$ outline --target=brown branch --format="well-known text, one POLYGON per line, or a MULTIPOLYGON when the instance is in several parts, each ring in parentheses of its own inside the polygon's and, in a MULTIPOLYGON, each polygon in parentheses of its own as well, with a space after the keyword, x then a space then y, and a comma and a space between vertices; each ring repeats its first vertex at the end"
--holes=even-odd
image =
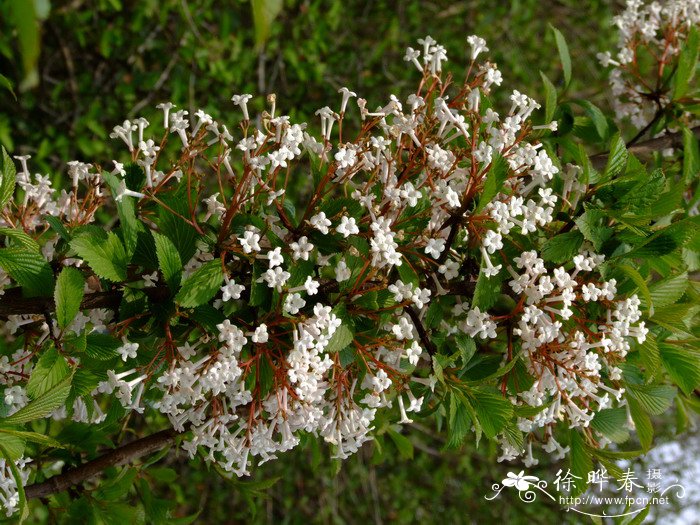
MULTIPOLYGON (((629 147, 628 151, 636 156, 642 157, 646 157, 655 152, 670 148, 680 148, 683 144, 683 137, 682 133, 671 133, 666 135, 637 143, 629 147)), ((598 170, 605 168, 608 158, 609 153, 605 152, 591 156, 590 160, 593 167, 598 170)), ((699 140, 700 138, 700 126, 690 129, 699 140)))
POLYGON ((419 337, 429 354, 432 356, 437 354, 437 348, 430 338, 418 315, 418 314, 412 306, 406 305, 408 306, 404 306, 404 311, 408 314, 417 330, 419 337))
POLYGON ((151 454, 172 443, 177 433, 173 428, 156 433, 134 441, 120 447, 84 464, 58 475, 54 476, 43 482, 30 485, 25 487, 26 499, 43 498, 64 491, 73 486, 81 483, 99 474, 108 467, 124 465, 140 457, 151 454))

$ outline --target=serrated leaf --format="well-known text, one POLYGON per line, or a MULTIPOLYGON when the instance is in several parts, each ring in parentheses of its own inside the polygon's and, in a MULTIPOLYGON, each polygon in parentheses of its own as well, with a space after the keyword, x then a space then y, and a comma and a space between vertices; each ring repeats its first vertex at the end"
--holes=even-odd
POLYGON ((47 392, 60 382, 70 374, 70 369, 66 361, 58 352, 55 348, 51 347, 41 355, 34 367, 26 387, 27 392, 30 397, 35 399, 47 392))
POLYGON ((109 334, 95 332, 87 335, 86 343, 85 354, 90 357, 97 360, 104 361, 112 359, 118 355, 117 349, 122 345, 122 343, 109 334))
POLYGON ((329 341, 325 351, 330 354, 338 352, 351 344, 354 338, 354 333, 349 325, 343 322, 336 330, 329 341))
POLYGON ((586 240, 592 243, 596 250, 600 250, 604 242, 609 239, 613 232, 612 228, 605 226, 605 213, 601 210, 593 209, 589 209, 574 221, 586 240))
POLYGON ((624 141, 619 133, 612 138, 606 167, 603 173, 603 180, 612 180, 623 172, 627 164, 628 152, 624 141))
POLYGON ((654 431, 651 421, 646 411, 642 409, 640 403, 634 399, 628 399, 628 405, 630 409, 630 413, 635 426, 637 436, 641 445, 644 450, 650 449, 653 442, 654 431))
POLYGON ((0 427, 0 434, 11 436, 13 436, 24 441, 30 442, 54 448, 65 448, 64 445, 55 439, 40 433, 29 431, 27 431, 11 428, 0 427))
POLYGON ((700 354, 694 351, 665 344, 659 344, 659 348, 662 362, 665 368, 673 380, 681 389, 686 395, 690 395, 700 384, 700 354))
POLYGON ((115 282, 121 282, 127 280, 127 266, 129 259, 125 249, 119 237, 113 232, 105 232, 97 230, 80 234, 70 242, 71 246, 81 258, 85 260, 93 271, 100 277, 115 282))
POLYGON ((14 163, 3 146, 2 149, 2 155, 0 159, 0 211, 2 211, 13 196, 16 182, 16 169, 14 163))
POLYGON ((560 264, 570 261, 579 251, 584 239, 583 235, 577 231, 571 231, 554 236, 546 241, 543 247, 541 254, 544 260, 560 264))
POLYGON ((650 295, 654 305, 659 308, 665 307, 677 303, 685 293, 689 282, 687 273, 683 273, 675 277, 663 280, 653 284, 649 289, 650 295))
MULTIPOLYGON (((597 106, 586 100, 576 100, 571 102, 581 107, 589 118, 594 127, 600 141, 606 141, 610 133, 608 122, 604 114, 597 106)), ((590 182, 600 182, 591 180, 590 182)), ((610 163, 610 156, 608 161, 610 163)))
POLYGON ((467 365, 476 352, 476 344, 473 338, 467 335, 461 334, 455 337, 456 344, 460 351, 462 362, 463 367, 467 365))
POLYGON ((625 408, 612 408, 602 410, 596 413, 594 417, 591 421, 590 426, 615 443, 624 443, 629 437, 629 432, 626 426, 627 420, 627 414, 625 408))
POLYGON ((690 82, 694 75, 698 60, 698 55, 700 51, 700 37, 696 26, 691 26, 685 43, 682 49, 679 57, 677 70, 674 76, 673 99, 676 100, 683 98, 689 89, 690 82))
POLYGON ((634 398, 643 410, 649 414, 656 415, 660 415, 670 408, 672 404, 677 392, 675 388, 669 385, 638 385, 631 384, 627 385, 628 396, 634 398))
POLYGON ((39 252, 22 247, 12 247, 8 248, 0 248, 0 268, 3 268, 17 283, 21 285, 24 291, 27 296, 40 296, 50 294, 54 287, 54 278, 50 267, 47 262, 39 252))
POLYGON ((484 433, 488 438, 493 439, 500 433, 513 414, 513 407, 511 403, 499 394, 481 388, 475 389, 471 397, 473 406, 484 433))
POLYGON ((573 479, 570 496, 574 497, 584 492, 587 486, 587 474, 593 470, 593 461, 587 451, 584 439, 580 433, 574 429, 569 430, 570 442, 570 470, 573 475, 580 479, 573 479))
POLYGON ((645 280, 636 269, 628 265, 621 264, 617 266, 618 270, 623 272, 633 281, 643 298, 647 309, 653 313, 654 302, 645 280))
POLYGON ((153 231, 152 234, 154 239, 159 266, 166 282, 171 290, 175 290, 180 286, 182 267, 182 263, 177 249, 170 239, 166 236, 153 231))
POLYGON ((63 329, 70 325, 79 311, 83 299, 85 280, 82 273, 77 269, 70 267, 65 267, 61 272, 57 279, 54 294, 54 299, 56 307, 56 316, 59 327, 63 329))
POLYGON ((0 424, 5 425, 19 425, 45 417, 62 406, 69 394, 71 387, 72 376, 68 375, 65 379, 12 415, 4 419, 0 420, 0 424))
POLYGON ((651 333, 646 336, 645 342, 637 345, 641 359, 645 369, 645 376, 648 381, 656 375, 660 369, 662 365, 660 354, 655 337, 651 333))
POLYGON ((222 284, 224 277, 220 259, 206 262, 196 270, 185 280, 175 298, 175 300, 181 307, 192 308, 204 304, 213 298, 219 290, 222 284))

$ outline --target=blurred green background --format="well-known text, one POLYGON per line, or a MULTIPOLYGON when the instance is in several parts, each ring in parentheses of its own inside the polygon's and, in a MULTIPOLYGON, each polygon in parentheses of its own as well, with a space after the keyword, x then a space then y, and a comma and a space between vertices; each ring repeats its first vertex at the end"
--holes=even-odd
MULTIPOLYGON (((280 111, 317 125, 312 113, 321 106, 339 104, 338 87, 347 85, 375 107, 393 93, 405 99, 417 80, 417 73, 402 60, 405 48, 428 33, 448 48, 450 71, 462 74, 467 54, 466 37, 472 33, 485 37, 504 78, 503 98, 514 88, 542 100, 540 70, 556 82, 561 82, 561 70, 550 24, 560 29, 569 43, 574 64, 574 78, 568 96, 585 98, 607 109, 606 75, 594 58, 597 52, 610 48, 616 37, 610 21, 622 2, 561 0, 381 1, 329 0, 284 1, 146 0, 15 0, 0 2, 0 142, 14 154, 33 154, 32 170, 51 173, 56 181, 69 159, 104 163, 124 155, 122 144, 108 138, 112 126, 129 117, 144 116, 156 125, 162 120, 154 105, 167 99, 192 112, 201 107, 222 122, 235 121, 232 93, 253 93, 259 110, 267 93, 277 93, 280 111)), ((535 506, 520 502, 516 493, 504 494, 492 502, 483 499, 508 471, 521 468, 496 463, 498 452, 491 443, 467 443, 459 450, 446 450, 437 420, 409 426, 402 436, 382 429, 378 439, 343 464, 329 459, 329 451, 311 439, 290 453, 255 470, 251 480, 227 482, 206 467, 192 468, 182 453, 171 452, 163 461, 164 471, 148 480, 159 498, 173 501, 181 517, 201 509, 200 523, 557 523, 580 522, 557 504, 542 500, 535 506)), ((527 471, 552 481, 558 465, 541 465, 527 471)), ((75 520, 54 506, 45 517, 49 521, 75 520)))

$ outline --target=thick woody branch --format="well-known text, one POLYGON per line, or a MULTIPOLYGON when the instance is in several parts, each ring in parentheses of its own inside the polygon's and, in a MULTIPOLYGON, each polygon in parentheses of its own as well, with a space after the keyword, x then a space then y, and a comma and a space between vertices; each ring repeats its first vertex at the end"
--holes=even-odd
POLYGON ((41 498, 64 491, 89 479, 99 474, 108 467, 128 464, 136 459, 153 453, 172 443, 177 433, 174 429, 167 429, 126 444, 82 465, 50 478, 43 482, 30 485, 25 487, 26 499, 41 498))
MULTIPOLYGON (((661 151, 668 148, 681 148, 683 145, 683 133, 670 133, 663 136, 636 143, 628 148, 629 152, 636 156, 644 158, 655 152, 661 151)), ((605 168, 608 158, 609 152, 592 155, 590 158, 592 166, 598 170, 605 168)), ((698 139, 700 139, 700 125, 691 130, 698 139)))

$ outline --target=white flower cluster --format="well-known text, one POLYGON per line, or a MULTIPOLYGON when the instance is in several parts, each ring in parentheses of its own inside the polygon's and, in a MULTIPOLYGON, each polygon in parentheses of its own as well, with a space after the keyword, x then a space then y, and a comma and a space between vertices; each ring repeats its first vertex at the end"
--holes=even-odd
POLYGON ((690 27, 700 25, 700 0, 665 0, 649 2, 642 0, 627 0, 625 10, 613 20, 619 31, 617 50, 614 56, 609 50, 598 54, 598 58, 603 67, 612 67, 609 78, 611 90, 614 100, 614 107, 618 120, 629 119, 637 129, 641 129, 651 122, 659 111, 669 103, 668 96, 656 91, 665 78, 664 72, 680 52, 690 27), (649 70, 653 76, 659 75, 658 83, 649 78, 648 72, 640 69, 647 63, 646 56, 651 57, 652 64, 649 70))
MULTIPOLYGON (((144 188, 128 189, 125 166, 115 161, 113 200, 140 199, 139 208, 158 207, 161 196, 184 184, 205 193, 182 218, 199 233, 203 224, 218 236, 215 244, 200 238, 182 272, 187 281, 205 265, 222 267, 223 285, 216 284, 209 314, 223 318, 207 327, 190 321, 187 308, 179 307, 183 339, 168 337, 147 367, 133 364, 142 349, 125 337, 117 351, 125 371, 111 370, 93 393, 112 395, 125 409, 141 412, 150 406, 167 415, 176 430, 193 432, 183 446, 193 457, 198 451, 236 475, 247 475, 254 457, 261 463, 299 444, 301 432, 318 435, 334 446, 336 457, 345 458, 368 440, 377 409, 398 405, 401 423, 411 422, 407 413, 421 411, 424 397, 413 395, 423 385, 434 389, 437 378, 420 367, 424 353, 435 351, 423 324, 431 303, 455 294, 454 316, 437 322, 448 337, 461 333, 484 341, 499 338, 508 325, 520 338, 525 360, 536 386, 511 401, 536 406, 552 403, 536 417, 520 423, 529 432, 565 417, 572 425, 585 425, 595 407, 603 408, 601 389, 618 397, 619 390, 604 385, 600 372, 605 366, 608 383, 620 377, 616 366, 628 349, 625 337, 644 337, 636 300, 615 301, 615 283, 595 280, 590 275, 602 260, 582 251, 570 265, 549 271, 534 250, 509 260, 503 250, 519 246, 513 236, 534 234, 551 223, 558 202, 575 202, 585 189, 574 168, 562 170, 541 144, 527 140, 531 129, 556 130, 556 122, 534 127, 530 119, 539 104, 516 90, 511 95, 511 107, 502 117, 482 98, 503 81, 495 64, 473 62, 488 48, 482 39, 471 35, 471 77, 449 97, 440 74, 448 55, 430 36, 420 41, 420 50, 408 48, 405 59, 423 73, 421 88, 404 101, 393 95, 372 112, 363 98, 356 101, 363 127, 352 142, 333 141, 334 129, 348 135, 344 117, 355 93, 341 88, 340 111, 320 109, 321 133, 318 139, 277 111, 275 96, 268 97, 270 106, 254 128, 248 106, 250 94, 232 97, 242 116, 239 139, 202 110, 191 116, 169 103, 161 104, 165 136, 148 138, 149 123, 141 118, 114 127, 113 137, 123 141, 145 175, 144 188), (481 252, 482 270, 490 280, 511 274, 509 286, 517 304, 509 316, 496 316, 470 303, 471 293, 458 291, 466 283, 459 270, 481 252), (322 167, 307 206, 287 207, 287 181, 303 154, 322 167), (608 313, 592 324, 585 316, 585 305, 597 301, 608 313), (160 171, 166 153, 174 138, 178 160, 160 171), (496 169, 504 184, 495 192, 484 191, 496 169), (207 182, 194 165, 212 166, 216 180, 207 182), (564 180, 563 194, 555 195, 550 184, 556 175, 564 180)), ((67 198, 80 212, 59 205, 57 213, 79 225, 90 221, 103 190, 88 164, 71 164, 73 191, 67 198)), ((107 331, 112 320, 103 313, 80 315, 69 330, 107 331)), ((79 421, 100 421, 105 415, 86 398, 77 400, 72 411, 79 421)), ((144 291, 163 286, 158 272, 140 274, 144 291)), ((20 390, 6 394, 14 405, 25 402, 20 390)), ((505 458, 524 452, 505 448, 505 458)), ((64 259, 61 263, 77 265, 83 261, 64 259)))

